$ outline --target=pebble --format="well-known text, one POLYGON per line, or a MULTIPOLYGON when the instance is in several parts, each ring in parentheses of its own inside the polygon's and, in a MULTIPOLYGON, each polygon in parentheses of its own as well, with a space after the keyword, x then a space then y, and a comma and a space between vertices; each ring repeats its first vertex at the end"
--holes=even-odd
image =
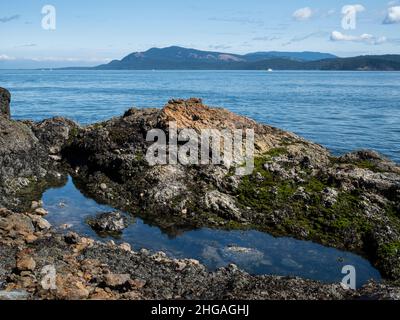
POLYGON ((48 210, 47 212, 44 208, 36 208, 34 212, 39 215, 42 216, 46 216, 48 214, 48 210))
POLYGON ((131 245, 128 243, 121 243, 119 246, 122 250, 130 252, 131 251, 132 251, 131 245))
POLYGON ((128 274, 117 274, 109 273, 111 274, 106 274, 104 277, 104 281, 105 285, 111 288, 119 287, 122 286, 131 280, 130 275, 128 274))
POLYGON ((43 202, 40 200, 38 201, 32 201, 31 208, 33 210, 37 209, 43 206, 43 202))
POLYGON ((17 257, 16 266, 17 270, 22 271, 33 271, 36 267, 36 263, 33 258, 27 255, 21 254, 21 255, 17 257))
POLYGON ((101 183, 100 185, 100 189, 104 191, 107 190, 107 185, 105 183, 101 183))

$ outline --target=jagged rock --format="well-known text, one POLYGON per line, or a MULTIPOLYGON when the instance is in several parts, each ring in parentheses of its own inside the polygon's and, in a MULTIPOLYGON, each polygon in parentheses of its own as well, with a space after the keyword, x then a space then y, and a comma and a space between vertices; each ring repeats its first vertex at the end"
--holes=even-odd
POLYGON ((55 118, 47 119, 37 123, 31 121, 29 124, 33 132, 38 139, 41 144, 45 147, 48 153, 52 156, 56 156, 60 153, 67 142, 69 138, 77 134, 80 128, 76 123, 68 119, 60 117, 53 117, 55 118))
POLYGON ((205 208, 214 212, 218 212, 220 215, 224 216, 229 219, 233 219, 238 221, 243 220, 242 213, 236 205, 235 200, 231 196, 222 193, 216 190, 206 193, 204 200, 204 206, 205 208))
POLYGON ((51 228, 51 224, 46 220, 40 216, 31 216, 32 221, 35 226, 40 230, 46 230, 51 228))
POLYGON ((324 206, 328 207, 332 207, 337 201, 338 193, 338 191, 332 188, 327 187, 323 190, 322 195, 322 199, 324 206))
POLYGON ((26 253, 25 252, 21 252, 17 255, 16 262, 16 267, 18 271, 33 271, 36 267, 36 263, 34 259, 26 253))
POLYGON ((0 116, 4 117, 7 119, 11 118, 10 117, 10 107, 11 95, 9 91, 5 89, 0 87, 0 116))
POLYGON ((104 277, 104 281, 105 285, 111 288, 118 288, 123 286, 128 283, 131 279, 129 274, 106 274, 104 277))
POLYGON ((48 211, 43 208, 38 208, 34 210, 35 214, 37 214, 41 216, 46 216, 48 213, 48 211))
POLYGON ((88 219, 88 224, 95 230, 101 232, 122 232, 128 225, 127 220, 120 212, 117 211, 113 212, 103 213, 93 218, 88 219))
POLYGON ((21 122, 10 120, 4 117, 0 117, 0 207, 6 207, 10 209, 26 209, 30 207, 32 200, 36 200, 43 190, 48 186, 57 183, 65 177, 60 175, 57 168, 49 161, 48 153, 45 148, 40 142, 30 128, 28 124, 21 122), (32 189, 30 193, 25 191, 32 189))

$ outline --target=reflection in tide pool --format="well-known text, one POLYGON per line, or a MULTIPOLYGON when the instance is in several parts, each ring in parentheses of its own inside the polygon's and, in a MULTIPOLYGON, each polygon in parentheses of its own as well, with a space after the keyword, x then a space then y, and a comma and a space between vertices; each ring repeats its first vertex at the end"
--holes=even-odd
MULTIPOLYGON (((328 282, 340 282, 343 276, 341 272, 343 265, 353 265, 357 272, 357 286, 361 286, 370 279, 380 280, 380 274, 367 260, 354 254, 326 247, 307 241, 302 241, 290 238, 276 238, 264 233, 253 230, 247 231, 225 231, 206 228, 186 232, 176 237, 171 237, 161 232, 159 228, 145 224, 141 219, 137 218, 125 231, 120 239, 113 239, 117 242, 129 242, 135 250, 144 248, 154 251, 163 251, 172 257, 197 259, 212 269, 224 266, 230 263, 234 263, 248 272, 254 274, 268 274, 298 276, 328 282)), ((49 212, 47 219, 55 226, 66 224, 72 224, 72 230, 94 238, 101 239, 85 222, 86 218, 101 212, 113 210, 110 206, 100 205, 93 200, 85 197, 75 186, 70 176, 65 187, 48 190, 43 196, 44 205, 49 212)))

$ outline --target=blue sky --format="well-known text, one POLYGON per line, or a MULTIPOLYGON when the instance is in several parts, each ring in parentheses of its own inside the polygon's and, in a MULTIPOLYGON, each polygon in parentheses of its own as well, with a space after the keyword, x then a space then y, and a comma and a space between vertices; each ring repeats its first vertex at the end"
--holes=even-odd
POLYGON ((352 2, 346 1, 322 1, 284 0, 276 1, 254 0, 239 1, 229 0, 210 1, 158 0, 137 1, 119 0, 110 1, 100 0, 50 0, 46 1, 0 0, 0 67, 6 63, 18 66, 23 64, 21 60, 56 66, 63 65, 94 65, 118 58, 135 51, 144 51, 151 47, 161 47, 176 45, 200 49, 239 53, 276 50, 281 51, 322 51, 344 56, 367 54, 400 53, 400 1, 387 1, 369 0, 352 2), (357 5, 356 30, 346 30, 342 28, 342 8, 346 5, 357 5), (44 30, 41 25, 42 17, 41 8, 48 3, 56 8, 56 30, 44 30))

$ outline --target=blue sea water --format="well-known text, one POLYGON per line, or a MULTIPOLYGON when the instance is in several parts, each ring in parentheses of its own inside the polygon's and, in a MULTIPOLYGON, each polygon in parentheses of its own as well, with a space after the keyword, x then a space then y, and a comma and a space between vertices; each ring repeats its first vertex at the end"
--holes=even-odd
POLYGON ((201 97, 208 105, 224 107, 237 113, 251 117, 258 121, 291 131, 327 147, 337 155, 356 149, 367 148, 378 151, 400 163, 400 72, 375 72, 285 71, 268 72, 262 71, 80 71, 0 70, 0 85, 9 89, 13 93, 12 112, 14 118, 38 120, 54 116, 66 116, 84 124, 106 119, 120 114, 130 107, 161 107, 171 98, 201 97))

